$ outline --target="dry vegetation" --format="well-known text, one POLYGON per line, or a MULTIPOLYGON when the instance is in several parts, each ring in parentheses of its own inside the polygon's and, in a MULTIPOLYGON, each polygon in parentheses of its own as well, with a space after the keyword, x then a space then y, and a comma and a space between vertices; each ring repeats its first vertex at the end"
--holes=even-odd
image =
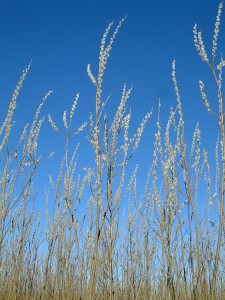
POLYGON ((37 142, 44 119, 40 117, 41 108, 50 92, 44 98, 37 110, 32 125, 26 125, 16 147, 10 136, 14 126, 14 113, 19 92, 30 66, 23 73, 11 100, 6 118, 0 128, 1 141, 0 146, 1 163, 0 172, 0 299, 124 299, 225 299, 224 203, 225 181, 225 135, 222 87, 222 72, 225 62, 222 58, 216 65, 217 42, 222 6, 221 2, 217 16, 213 40, 212 59, 208 59, 200 33, 194 25, 194 40, 197 51, 212 73, 218 92, 218 112, 212 111, 206 95, 203 82, 200 80, 200 91, 206 108, 211 116, 217 122, 219 133, 215 148, 215 175, 211 172, 207 151, 201 148, 201 129, 196 125, 189 154, 186 142, 182 106, 175 74, 175 61, 172 65, 172 76, 177 102, 176 108, 171 110, 165 131, 160 128, 160 103, 158 109, 158 118, 154 143, 154 153, 142 197, 138 197, 136 182, 138 166, 134 169, 133 174, 126 174, 127 166, 139 144, 145 126, 152 113, 147 113, 134 135, 130 135, 131 113, 126 111, 126 106, 131 90, 124 86, 120 102, 112 120, 105 114, 108 99, 102 102, 102 87, 104 74, 113 42, 124 20, 121 21, 109 39, 110 31, 113 24, 109 25, 103 37, 100 50, 98 76, 94 77, 88 65, 87 72, 96 89, 96 110, 94 115, 90 114, 89 121, 75 130, 72 123, 79 96, 77 95, 69 113, 65 111, 63 115, 64 132, 60 131, 52 116, 48 116, 51 127, 65 139, 65 155, 60 165, 57 180, 50 179, 51 187, 54 191, 54 200, 46 192, 46 202, 45 225, 39 222, 39 213, 35 212, 32 204, 35 198, 33 187, 33 179, 44 157, 37 154, 37 142), (83 134, 84 127, 87 132, 87 137, 92 147, 95 160, 95 168, 85 168, 84 177, 76 175, 77 147, 71 156, 70 140, 74 135, 83 134), (54 214, 48 213, 48 203, 54 206, 54 214), (125 214, 122 209, 122 202, 127 204, 125 214))

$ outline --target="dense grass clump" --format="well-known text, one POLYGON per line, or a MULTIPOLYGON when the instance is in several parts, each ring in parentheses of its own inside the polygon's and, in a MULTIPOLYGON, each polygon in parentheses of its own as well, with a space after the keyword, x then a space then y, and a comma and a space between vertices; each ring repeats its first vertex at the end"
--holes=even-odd
POLYGON ((37 110, 31 125, 26 125, 16 145, 11 136, 14 126, 14 115, 18 95, 30 66, 23 73, 12 97, 7 114, 0 128, 0 299, 112 299, 225 299, 224 199, 225 189, 225 131, 222 86, 222 73, 225 62, 222 58, 216 63, 217 44, 222 6, 222 2, 219 7, 215 25, 211 61, 207 55, 201 35, 195 24, 193 29, 195 46, 203 62, 207 64, 213 76, 218 93, 218 112, 212 110, 205 91, 204 82, 199 82, 202 99, 209 114, 218 124, 218 139, 215 145, 215 176, 209 163, 207 150, 201 148, 201 132, 198 124, 194 131, 191 145, 187 145, 181 99, 176 78, 175 60, 172 65, 172 78, 177 102, 175 109, 171 109, 165 130, 161 128, 159 102, 153 156, 144 189, 141 193, 137 184, 138 164, 132 174, 126 171, 134 153, 138 147, 145 127, 153 112, 147 112, 134 135, 130 135, 131 113, 125 108, 132 89, 124 85, 120 101, 113 118, 108 118, 106 108, 109 98, 103 101, 102 96, 103 80, 106 67, 113 43, 124 20, 120 22, 109 39, 113 23, 109 25, 101 41, 98 75, 94 76, 88 64, 87 73, 96 89, 95 114, 90 114, 88 123, 81 124, 75 131, 72 123, 79 98, 78 93, 69 112, 65 111, 62 117, 65 132, 60 131, 52 115, 47 116, 52 129, 62 135, 65 141, 65 154, 58 168, 58 176, 56 180, 50 177, 50 184, 54 194, 52 198, 46 191, 46 210, 39 220, 40 212, 36 212, 32 205, 36 197, 33 187, 36 174, 44 158, 37 150, 38 140, 44 119, 40 117, 42 106, 51 92, 47 93, 37 110), (93 165, 89 167, 85 166, 83 176, 76 175, 78 145, 71 155, 70 140, 76 135, 80 136, 86 131, 87 142, 93 150, 93 165), (53 214, 48 212, 49 204, 53 205, 53 214), (123 207, 125 198, 127 206, 123 207))

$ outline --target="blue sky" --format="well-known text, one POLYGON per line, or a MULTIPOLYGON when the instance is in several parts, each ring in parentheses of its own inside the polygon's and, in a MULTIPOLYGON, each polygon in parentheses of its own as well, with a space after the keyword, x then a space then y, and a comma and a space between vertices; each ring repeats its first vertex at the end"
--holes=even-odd
MULTIPOLYGON (((113 93, 108 109, 114 109, 119 102, 123 84, 133 85, 133 90, 129 104, 132 110, 134 129, 139 124, 145 113, 153 107, 154 111, 153 116, 146 128, 140 148, 136 158, 140 160, 141 167, 146 171, 152 160, 152 141, 153 134, 156 130, 156 122, 158 98, 161 97, 162 109, 161 118, 165 125, 169 112, 169 107, 177 105, 171 77, 171 67, 173 59, 176 59, 177 75, 184 111, 184 118, 186 123, 187 139, 191 137, 195 125, 199 120, 202 131, 203 147, 210 150, 213 158, 214 144, 217 134, 217 129, 206 112, 202 103, 197 81, 201 79, 206 82, 213 107, 217 108, 216 90, 213 89, 210 72, 201 60, 196 51, 193 41, 193 26, 196 21, 200 30, 202 30, 206 48, 210 55, 211 49, 214 25, 219 1, 205 0, 184 1, 180 0, 140 0, 88 1, 84 0, 44 1, 11 0, 0 2, 0 86, 1 112, 5 112, 12 93, 23 69, 27 66, 32 58, 32 66, 19 97, 16 118, 18 122, 18 128, 24 124, 25 120, 31 121, 35 111, 45 93, 50 90, 55 90, 48 100, 43 110, 43 115, 51 114, 58 125, 62 118, 63 111, 70 108, 76 93, 80 92, 80 98, 74 124, 75 128, 88 119, 90 111, 94 112, 95 102, 94 97, 95 93, 94 88, 86 72, 86 67, 90 62, 94 75, 97 71, 100 41, 108 23, 114 20, 116 24, 127 14, 127 18, 113 46, 103 86, 106 95, 113 93)), ((56 151, 56 161, 61 159, 63 146, 61 137, 54 133, 46 121, 40 140, 40 150, 47 152, 56 151)), ((224 15, 223 13, 219 42, 223 46, 224 24, 224 15)), ((89 149, 85 147, 79 157, 84 161, 92 146, 88 145, 89 149)), ((55 160, 45 165, 46 174, 54 168, 55 160)), ((218 53, 223 50, 220 46, 218 53)))

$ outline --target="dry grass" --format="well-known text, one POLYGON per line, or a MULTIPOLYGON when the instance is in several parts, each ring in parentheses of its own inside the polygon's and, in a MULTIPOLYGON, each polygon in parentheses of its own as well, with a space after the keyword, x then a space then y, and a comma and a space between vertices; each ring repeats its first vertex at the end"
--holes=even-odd
POLYGON ((32 125, 26 125, 16 147, 11 141, 17 97, 30 66, 24 71, 12 97, 6 117, 0 129, 0 153, 1 157, 0 192, 0 299, 108 299, 112 300, 121 299, 225 299, 224 203, 225 183, 225 139, 222 82, 222 72, 225 62, 222 58, 216 66, 216 53, 222 2, 218 11, 213 40, 212 61, 208 59, 201 36, 194 25, 194 40, 197 51, 212 73, 218 93, 218 112, 212 111, 205 92, 204 84, 200 80, 200 89, 203 101, 210 116, 215 119, 219 129, 219 135, 215 148, 215 176, 211 171, 206 150, 201 148, 201 129, 196 126, 190 148, 186 143, 182 104, 177 83, 174 61, 172 67, 172 76, 177 102, 176 108, 171 110, 164 134, 160 124, 160 106, 159 102, 153 157, 141 199, 136 180, 138 173, 138 165, 131 175, 127 174, 127 166, 139 144, 144 129, 152 113, 148 112, 141 122, 134 135, 130 135, 131 113, 125 109, 131 90, 124 86, 117 110, 111 121, 105 113, 108 99, 103 103, 102 96, 102 88, 104 73, 114 40, 124 20, 121 21, 107 43, 107 38, 113 25, 109 25, 103 37, 100 50, 98 75, 94 77, 89 64, 87 72, 96 89, 96 110, 94 115, 90 114, 89 122, 82 125, 77 129, 73 129, 73 119, 79 96, 77 95, 69 113, 63 112, 64 132, 60 131, 52 116, 48 116, 51 127, 65 139, 65 154, 59 167, 57 180, 49 179, 54 193, 54 200, 46 192, 46 211, 43 217, 46 224, 41 224, 32 204, 35 199, 35 193, 33 189, 34 177, 44 157, 37 154, 37 143, 44 118, 40 118, 41 109, 46 99, 52 92, 47 93, 37 110, 32 125), (92 146, 95 159, 95 168, 86 168, 84 177, 76 175, 78 146, 71 155, 70 142, 74 135, 81 134, 84 128, 87 132, 87 137, 92 146), (48 202, 54 203, 54 215, 48 212, 48 202), (123 213, 124 204, 126 199, 126 213, 123 213))

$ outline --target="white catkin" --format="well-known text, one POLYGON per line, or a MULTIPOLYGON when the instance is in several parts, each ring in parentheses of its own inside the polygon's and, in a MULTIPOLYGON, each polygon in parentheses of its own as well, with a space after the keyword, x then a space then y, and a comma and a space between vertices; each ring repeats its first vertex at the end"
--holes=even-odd
POLYGON ((218 11, 215 24, 214 30, 213 43, 212 52, 212 56, 213 60, 215 59, 217 48, 217 43, 219 32, 220 20, 223 6, 223 2, 222 1, 219 5, 218 11))

